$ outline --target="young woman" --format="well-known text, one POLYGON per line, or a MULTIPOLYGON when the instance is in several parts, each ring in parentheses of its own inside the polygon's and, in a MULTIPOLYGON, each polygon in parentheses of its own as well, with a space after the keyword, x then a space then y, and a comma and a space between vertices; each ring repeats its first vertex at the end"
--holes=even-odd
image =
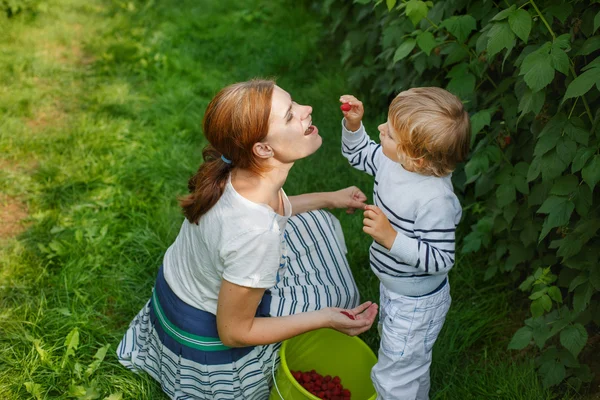
POLYGON ((166 252, 151 298, 131 324, 117 350, 121 363, 135 371, 144 370, 160 382, 164 391, 173 399, 263 399, 268 397, 272 364, 281 341, 305 332, 321 328, 332 328, 349 335, 357 335, 370 328, 377 313, 377 305, 367 302, 359 305, 358 292, 345 258, 345 247, 338 220, 320 208, 363 208, 366 196, 354 186, 335 192, 305 194, 288 198, 282 188, 295 161, 313 153, 321 146, 322 140, 312 122, 312 107, 296 104, 289 94, 269 80, 255 80, 228 86, 220 91, 207 107, 203 123, 204 134, 210 144, 203 150, 204 162, 189 182, 190 194, 180 200, 186 218, 176 239, 166 252), (342 309, 355 316, 354 320, 341 313, 342 309))

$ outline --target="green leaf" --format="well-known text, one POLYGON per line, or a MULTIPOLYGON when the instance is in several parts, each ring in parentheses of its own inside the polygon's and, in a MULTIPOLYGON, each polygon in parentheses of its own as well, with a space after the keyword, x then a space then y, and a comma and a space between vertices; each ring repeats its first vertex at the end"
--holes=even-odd
POLYGON ((490 125, 491 121, 492 109, 485 109, 477 112, 470 117, 471 125, 471 133, 473 137, 477 135, 484 127, 490 125))
POLYGON ((585 282, 576 288, 574 292, 573 303, 573 307, 574 311, 579 312, 585 310, 591 299, 593 292, 593 287, 590 282, 585 282))
POLYGON ((595 33, 598 29, 600 26, 600 10, 596 15, 594 19, 594 23, 593 32, 591 33, 595 33))
POLYGON ((593 198, 592 192, 588 185, 580 185, 575 196, 574 200, 575 204, 575 208, 578 214, 582 217, 587 217, 592 204, 593 198))
POLYGON ((569 72, 570 62, 568 55, 557 45, 553 43, 550 54, 553 68, 558 71, 564 74, 564 75, 568 75, 569 72))
POLYGON ((548 296, 553 300, 558 303, 562 303, 563 302, 561 290, 556 286, 551 286, 553 287, 548 288, 548 296))
POLYGON ((441 22, 440 27, 446 28, 457 40, 460 43, 464 43, 469 36, 472 31, 476 29, 476 19, 469 15, 463 15, 461 16, 453 16, 441 22))
POLYGON ((506 19, 513 13, 516 7, 514 6, 516 5, 511 5, 510 7, 501 11, 495 15, 492 19, 492 21, 498 21, 506 19))
POLYGON ((64 345, 67 347, 65 355, 67 356, 74 355, 75 351, 78 347, 79 343, 79 333, 78 328, 73 328, 67 336, 65 340, 64 345))
POLYGON ((30 381, 29 382, 25 382, 24 385, 28 393, 30 393, 37 400, 41 400, 43 397, 42 389, 41 385, 30 381))
POLYGON ((545 220, 540 234, 539 241, 541 241, 548 233, 552 228, 565 225, 569 222, 570 217, 574 209, 574 203, 569 198, 565 197, 550 196, 537 211, 537 213, 545 213, 549 215, 545 220))
POLYGON ((585 345, 588 339, 588 335, 586 330, 582 324, 576 322, 576 324, 568 326, 561 331, 560 336, 560 342, 564 346, 576 359, 585 345))
POLYGON ((587 166, 582 169, 582 175, 583 179, 589 186, 593 192, 595 186, 600 179, 600 155, 594 155, 592 159, 587 166))
POLYGON ((570 98, 577 97, 581 96, 588 92, 595 84, 600 83, 600 68, 592 68, 584 72, 572 81, 567 88, 563 101, 570 98))
POLYGON ((573 160, 576 154, 577 150, 577 145, 574 141, 567 137, 562 136, 558 141, 556 145, 556 151, 559 157, 566 165, 570 164, 573 160))
POLYGON ((558 19, 564 24, 566 20, 573 10, 573 7, 569 3, 563 2, 564 3, 557 4, 547 7, 545 11, 558 19))
POLYGON ((529 34, 531 30, 532 22, 531 17, 528 12, 522 9, 516 9, 508 15, 508 20, 511 30, 524 42, 527 43, 529 34))
POLYGON ((407 56, 409 55, 416 45, 416 40, 412 38, 408 38, 398 47, 394 55, 393 59, 393 63, 395 63, 403 59, 407 56))
POLYGON ((386 4, 389 12, 390 11, 391 11, 396 4, 397 0, 386 0, 386 4))
POLYGON ((512 49, 515 44, 515 36, 509 26, 508 22, 497 22, 499 23, 494 23, 488 34, 489 39, 487 45, 487 51, 490 59, 492 57, 504 49, 512 49))
POLYGON ((585 273, 582 273, 576 277, 570 282, 568 290, 570 292, 574 291, 574 290, 582 284, 588 281, 588 278, 585 273))
POLYGON ((117 393, 110 394, 107 398, 106 396, 104 400, 122 400, 122 394, 121 392, 117 392, 117 393))
POLYGON ((538 317, 543 315, 544 313, 544 307, 542 303, 541 299, 537 299, 533 301, 532 302, 530 308, 531 313, 533 317, 538 317))
POLYGON ((427 5, 425 2, 418 0, 411 0, 406 3, 406 14, 409 18, 415 27, 423 18, 427 17, 428 9, 427 5))
POLYGON ((539 371, 542 376, 542 381, 545 388, 556 385, 563 381, 566 375, 566 371, 563 364, 555 360, 551 360, 543 363, 540 367, 539 371))
POLYGON ((486 269, 484 276, 484 281, 487 281, 493 277, 497 272, 498 268, 496 265, 492 265, 486 269))
POLYGON ((462 99, 466 98, 473 93, 475 88, 476 80, 475 76, 470 73, 466 73, 458 77, 451 79, 446 88, 450 92, 462 99))
POLYGON ((556 179, 549 194, 563 196, 569 195, 577 190, 579 184, 579 180, 576 176, 572 175, 565 175, 556 179))
POLYGON ((569 51, 570 49, 571 38, 571 34, 567 33, 557 37, 553 40, 553 44, 566 51, 569 51))
POLYGON ((544 295, 539 298, 541 299, 539 299, 545 311, 550 311, 552 307, 552 302, 550 298, 547 294, 544 294, 544 295))
POLYGON ((589 38, 584 42, 579 50, 576 55, 588 55, 596 51, 596 50, 600 49, 600 36, 594 36, 589 38))
POLYGON ((533 92, 527 87, 521 97, 518 107, 518 111, 523 114, 527 114, 528 112, 532 112, 536 115, 540 113, 545 101, 545 92, 542 90, 535 92, 533 92))
POLYGON ((426 31, 421 33, 417 36, 417 37, 416 41, 419 47, 429 56, 430 54, 432 49, 436 47, 437 43, 434 36, 431 32, 426 31))
MULTIPOLYGON (((589 130, 581 126, 574 125, 573 120, 570 120, 565 124, 564 129, 565 132, 569 137, 577 142, 587 147, 590 135, 589 130)), ((578 125, 583 125, 583 122, 577 122, 578 125)))
POLYGON ((591 148, 581 147, 577 152, 573 160, 571 171, 574 173, 582 169, 590 158, 593 156, 596 150, 591 148))
POLYGON ((557 153, 556 150, 551 150, 551 151, 543 155, 541 161, 542 181, 546 182, 555 178, 561 175, 564 170, 568 167, 568 163, 563 162, 561 158, 557 153))
POLYGON ((104 346, 100 348, 99 348, 94 356, 95 360, 90 364, 84 374, 85 377, 88 378, 95 372, 104 359, 108 350, 110 346, 110 344, 108 344, 104 346))
POLYGON ((545 135, 540 135, 536 144, 534 151, 534 155, 539 157, 545 154, 552 149, 555 148, 558 142, 561 138, 562 129, 556 130, 549 131, 549 133, 545 135))
POLYGON ((534 157, 528 171, 527 176, 527 182, 530 182, 536 179, 539 175, 541 171, 541 157, 534 157))
POLYGON ((524 75, 524 79, 526 83, 533 92, 536 92, 542 89, 552 82, 554 78, 555 72, 550 54, 546 52, 538 50, 527 55, 523 61, 520 70, 520 75, 524 75))
POLYGON ((510 342, 507 349, 519 350, 523 349, 529 345, 532 339, 532 329, 526 326, 521 328, 515 333, 510 342))
POLYGON ((528 246, 532 244, 536 243, 538 236, 539 232, 538 227, 531 223, 525 225, 519 236, 520 240, 522 241, 523 245, 528 246))
POLYGON ((502 208, 515 201, 516 201, 516 192, 514 184, 503 184, 499 185, 496 192, 497 204, 498 207, 502 208))

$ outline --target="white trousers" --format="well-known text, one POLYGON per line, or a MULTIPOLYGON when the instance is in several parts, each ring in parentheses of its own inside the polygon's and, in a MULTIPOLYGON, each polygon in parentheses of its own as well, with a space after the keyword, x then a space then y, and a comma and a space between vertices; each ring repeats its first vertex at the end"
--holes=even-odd
POLYGON ((377 400, 429 400, 430 378, 429 373, 432 357, 432 349, 444 323, 451 302, 449 282, 433 294, 420 297, 408 297, 391 292, 380 284, 380 318, 378 327, 381 338, 377 364, 372 368, 371 377, 378 395, 377 400))

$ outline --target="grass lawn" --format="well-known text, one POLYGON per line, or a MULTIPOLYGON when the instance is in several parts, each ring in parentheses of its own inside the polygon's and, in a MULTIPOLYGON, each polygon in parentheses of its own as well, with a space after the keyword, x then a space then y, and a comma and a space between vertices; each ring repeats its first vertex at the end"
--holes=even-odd
MULTIPOLYGON (((258 76, 272 77, 300 103, 313 105, 313 119, 323 135, 323 147, 314 155, 296 164, 286 185, 287 194, 332 190, 355 184, 370 194, 373 179, 352 169, 341 155, 338 95, 350 91, 336 57, 318 43, 320 26, 314 15, 292 1, 153 1, 47 0, 45 10, 34 17, 27 13, 8 19, 0 15, 0 265, 0 399, 58 399, 78 397, 92 399, 166 399, 153 379, 130 373, 117 362, 114 351, 129 322, 148 299, 164 252, 176 235, 183 219, 175 197, 186 192, 187 178, 197 169, 204 141, 200 129, 203 110, 214 94, 226 84, 258 76)), ((533 353, 506 352, 511 334, 520 326, 526 305, 512 283, 501 280, 483 282, 484 263, 474 259, 459 259, 451 275, 453 304, 435 349, 432 370, 432 399, 529 399, 576 398, 543 390, 533 367, 533 353)), ((361 232, 362 215, 349 216, 337 211, 344 227, 351 265, 364 300, 378 301, 378 282, 367 266, 369 238, 361 232)), ((369 118, 364 123, 373 134, 384 113, 366 108, 369 118)), ((361 337, 375 350, 379 344, 375 328, 361 337)))

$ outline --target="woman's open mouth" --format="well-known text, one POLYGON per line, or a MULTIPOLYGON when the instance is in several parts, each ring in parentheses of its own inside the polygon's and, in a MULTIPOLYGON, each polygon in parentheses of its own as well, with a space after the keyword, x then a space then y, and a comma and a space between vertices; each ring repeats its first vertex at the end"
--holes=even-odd
POLYGON ((304 134, 305 136, 313 134, 318 132, 318 130, 316 126, 312 125, 310 125, 306 130, 304 134))

